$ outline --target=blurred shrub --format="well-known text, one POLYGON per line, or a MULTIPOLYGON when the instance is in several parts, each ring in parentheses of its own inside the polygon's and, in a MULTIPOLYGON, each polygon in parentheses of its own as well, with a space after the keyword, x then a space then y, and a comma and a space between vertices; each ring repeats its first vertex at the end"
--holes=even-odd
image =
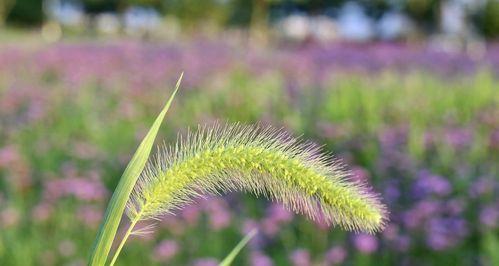
POLYGON ((7 18, 8 22, 23 25, 37 25, 41 24, 44 18, 43 7, 43 0, 16 0, 15 3, 9 13, 7 18))
POLYGON ((118 11, 121 3, 122 6, 125 2, 124 0, 82 0, 85 12, 89 14, 94 14, 104 12, 111 12, 118 11))
POLYGON ((483 10, 475 16, 475 21, 479 29, 484 36, 491 39, 499 37, 499 1, 495 0, 488 0, 486 5, 485 5, 483 10))

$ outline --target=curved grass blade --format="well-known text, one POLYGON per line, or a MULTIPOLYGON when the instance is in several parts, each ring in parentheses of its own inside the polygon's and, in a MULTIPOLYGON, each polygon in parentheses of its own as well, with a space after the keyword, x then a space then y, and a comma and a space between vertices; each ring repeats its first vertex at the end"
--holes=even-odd
POLYGON ((219 265, 220 266, 230 266, 235 258, 246 244, 256 235, 258 229, 254 229, 248 233, 234 248, 227 256, 219 265))
POLYGON ((100 266, 105 264, 118 228, 127 202, 130 195, 139 176, 143 170, 150 154, 156 135, 178 89, 183 76, 183 72, 177 81, 175 89, 171 96, 158 116, 147 134, 142 141, 134 155, 125 170, 113 194, 105 214, 104 220, 101 224, 100 228, 92 249, 88 264, 94 266, 100 266))

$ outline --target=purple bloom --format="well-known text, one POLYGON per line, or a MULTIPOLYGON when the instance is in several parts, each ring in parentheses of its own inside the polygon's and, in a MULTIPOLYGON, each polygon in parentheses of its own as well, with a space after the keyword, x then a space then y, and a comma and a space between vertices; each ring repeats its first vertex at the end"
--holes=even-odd
POLYGON ((210 224, 211 228, 215 230, 219 230, 225 228, 229 226, 231 221, 231 215, 228 209, 227 203, 223 199, 219 198, 212 198, 206 202, 206 208, 209 214, 210 220, 210 224))
POLYGON ((425 220, 429 217, 433 216, 441 210, 440 202, 432 200, 426 200, 418 202, 412 209, 410 209, 403 214, 403 218, 404 223, 408 228, 413 229, 422 226, 425 220))
POLYGON ((293 216, 291 212, 287 210, 283 207, 277 204, 272 204, 267 210, 267 215, 261 222, 261 226, 264 233, 270 236, 273 236, 277 234, 282 224, 286 223, 292 220, 293 216))
POLYGON ((395 243, 395 249, 397 249, 399 251, 403 252, 407 251, 410 247, 411 241, 410 237, 406 235, 399 235, 395 240, 394 245, 395 243))
POLYGON ((42 222, 48 220, 53 211, 53 209, 51 205, 46 203, 40 203, 34 207, 32 211, 32 215, 33 219, 39 222, 42 222))
POLYGON ((450 185, 449 181, 442 177, 431 173, 428 171, 424 170, 419 173, 419 177, 415 184, 414 189, 417 195, 421 195, 423 196, 429 193, 432 193, 436 195, 443 196, 448 195, 452 190, 451 183, 450 185))
POLYGON ((194 260, 194 261, 192 265, 195 266, 218 266, 219 263, 217 259, 211 258, 202 258, 194 260))
POLYGON ((272 259, 267 256, 261 252, 257 251, 253 252, 252 252, 250 256, 250 261, 252 266, 272 266, 273 264, 272 259))
POLYGON ((425 229, 427 236, 427 243, 432 249, 437 250, 444 250, 451 247, 455 246, 459 241, 467 235, 468 231, 466 221, 460 218, 440 218, 436 217, 429 220, 425 229))
POLYGON ((187 222, 188 224, 192 225, 196 224, 199 218, 201 211, 198 204, 190 204, 186 206, 181 210, 181 215, 183 220, 187 222))
POLYGON ((378 242, 376 238, 374 236, 366 234, 358 234, 353 236, 353 243, 356 249, 360 251, 361 253, 370 254, 376 251, 378 247, 378 242))
POLYGON ((460 149, 468 145, 472 142, 473 138, 473 134, 472 133, 469 129, 463 128, 455 128, 457 129, 452 129, 447 132, 446 135, 446 140, 448 144, 456 149, 460 149))
POLYGON ((0 148, 0 169, 4 167, 8 167, 12 164, 20 160, 21 160, 20 155, 14 145, 9 145, 0 148))
POLYGON ((97 180, 87 179, 75 177, 69 177, 71 178, 49 180, 45 185, 45 198, 49 200, 56 200, 61 197, 68 196, 74 196, 79 199, 85 201, 90 201, 94 200, 99 201, 104 199, 107 195, 107 190, 101 182, 97 180))
POLYGON ((12 227, 17 225, 20 219, 20 215, 19 211, 15 208, 11 207, 8 207, 0 211, 0 226, 5 229, 11 227, 12 227))
POLYGON ((268 209, 268 217, 275 222, 281 223, 285 223, 291 221, 293 217, 293 213, 286 209, 281 205, 279 204, 272 204, 268 209))
POLYGON ((310 266, 311 264, 311 260, 310 255, 308 251, 304 249, 298 249, 294 251, 291 253, 290 258, 292 265, 297 266, 310 266))
POLYGON ((388 240, 394 240, 398 237, 399 229, 397 225, 392 223, 391 223, 387 225, 385 229, 382 233, 385 239, 386 238, 388 240))
POLYGON ((172 259, 177 253, 179 249, 178 245, 175 241, 171 240, 164 240, 157 245, 154 251, 154 258, 159 261, 168 261, 172 259))
POLYGON ((480 211, 480 215, 479 218, 481 223, 489 228, 493 229, 498 227, 499 223, 499 210, 498 206, 488 206, 486 207, 480 211))
POLYGON ((103 216, 103 211, 92 206, 81 206, 78 210, 77 215, 78 219, 90 227, 95 228, 98 226, 103 216))
POLYGON ((497 184, 497 182, 485 177, 482 177, 472 184, 469 190, 469 192, 472 198, 477 198, 482 196, 487 195, 492 193, 497 184))
POLYGON ((334 265, 343 263, 347 256, 347 252, 344 247, 339 246, 335 246, 330 249, 327 252, 325 256, 325 264, 328 265, 334 265))

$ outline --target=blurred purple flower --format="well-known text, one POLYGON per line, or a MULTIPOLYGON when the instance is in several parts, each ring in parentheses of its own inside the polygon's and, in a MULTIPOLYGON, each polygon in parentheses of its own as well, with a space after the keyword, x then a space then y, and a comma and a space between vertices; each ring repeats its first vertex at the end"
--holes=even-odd
POLYGON ((281 223, 286 223, 292 220, 293 218, 293 213, 290 211, 284 208, 282 205, 273 203, 269 206, 267 210, 269 219, 271 219, 276 222, 281 223))
POLYGON ((454 216, 460 215, 464 210, 466 205, 465 206, 465 202, 461 199, 455 198, 446 202, 445 206, 447 214, 454 216))
POLYGON ((478 180, 471 184, 471 186, 469 189, 470 196, 473 198, 478 198, 492 193, 497 185, 498 185, 498 182, 486 177, 482 177, 478 179, 478 180))
POLYGON ((273 236, 277 234, 282 225, 283 224, 287 223, 292 220, 293 214, 280 205, 278 204, 271 204, 267 210, 267 214, 265 218, 262 219, 261 224, 262 229, 265 234, 269 236, 273 236))
POLYGON ((17 150, 17 148, 13 145, 9 145, 0 148, 0 169, 5 167, 9 167, 12 164, 17 162, 17 161, 21 160, 20 155, 17 150))
POLYGON ((396 128, 395 127, 393 128, 389 128, 382 132, 378 137, 381 144, 384 149, 392 149, 395 147, 403 145, 407 142, 407 134, 408 130, 404 127, 400 127, 396 128))
POLYGON ((92 206, 82 206, 78 208, 77 215, 78 219, 86 225, 92 228, 96 228, 99 224, 102 219, 104 214, 102 210, 92 206))
POLYGON ((161 225, 165 227, 170 233, 176 236, 181 236, 187 229, 187 224, 180 218, 176 216, 170 215, 165 215, 161 220, 161 225))
POLYGON ((50 204, 43 202, 34 207, 32 211, 32 216, 35 221, 42 222, 48 220, 50 216, 51 216, 53 212, 53 208, 50 204))
POLYGON ((272 259, 267 256, 263 253, 259 251, 255 251, 251 253, 250 258, 250 264, 253 266, 272 266, 273 264, 272 259))
POLYGON ((481 223, 487 227, 491 229, 496 229, 499 225, 499 207, 497 206, 488 206, 484 208, 480 211, 480 213, 479 218, 481 223))
POLYGON ((311 265, 311 261, 310 254, 307 250, 303 249, 298 249, 294 251, 293 251, 290 256, 290 260, 293 266, 309 266, 311 265))
POLYGON ((394 245, 395 243, 395 249, 399 250, 397 251, 405 252, 409 250, 411 242, 411 238, 409 236, 405 235, 399 235, 395 240, 394 245))
POLYGON ((206 201, 205 206, 210 218, 210 224, 211 228, 215 230, 219 230, 225 228, 229 226, 231 221, 231 214, 228 208, 227 203, 221 198, 215 197, 206 201))
POLYGON ((464 237, 468 234, 467 224, 465 220, 460 218, 435 218, 431 218, 428 222, 426 229, 426 242, 432 249, 437 250, 444 250, 451 247, 455 246, 464 237))
POLYGON ((186 206, 181 210, 181 215, 183 220, 187 222, 189 225, 193 225, 197 223, 198 220, 201 213, 201 209, 200 209, 198 204, 190 204, 186 206))
POLYGON ((424 201, 417 202, 412 209, 410 209, 404 212, 402 218, 405 225, 410 229, 414 229, 422 226, 424 222, 427 218, 432 216, 441 210, 440 202, 432 200, 422 200, 424 201))
POLYGON ((163 241, 159 243, 156 247, 154 251, 154 256, 155 260, 161 261, 165 262, 171 260, 177 253, 179 249, 178 245, 175 241, 171 240, 163 240, 163 241))
POLYGON ((460 149, 465 147, 471 143, 473 139, 473 135, 471 130, 466 128, 453 128, 455 129, 451 129, 446 132, 446 140, 448 144, 456 149, 460 149))
POLYGON ((49 180, 45 184, 45 198, 49 200, 56 200, 62 197, 69 196, 74 196, 79 199, 85 201, 93 201, 91 200, 99 201, 103 200, 107 195, 108 191, 100 181, 82 178, 74 177, 69 178, 49 180))
MULTIPOLYGON (((493 131, 490 136, 489 141, 490 144, 489 145, 492 149, 499 150, 499 129, 497 129, 493 131)), ((494 123, 496 123, 495 121, 494 123)))
POLYGON ((398 225, 397 225, 393 223, 389 223, 386 227, 382 233, 385 239, 394 241, 398 236, 399 230, 398 225))
POLYGON ((281 228, 279 223, 267 217, 261 221, 261 228, 264 233, 268 236, 274 236, 279 232, 280 228, 281 228))
POLYGON ((219 263, 217 259, 211 258, 201 258, 194 260, 194 261, 192 265, 195 266, 218 266, 219 263))
POLYGON ((356 249, 360 251, 361 253, 370 254, 376 251, 378 247, 378 241, 374 236, 366 234, 358 234, 353 236, 353 243, 356 249))
POLYGON ((389 202, 396 202, 399 198, 401 193, 397 185, 395 184, 389 183, 384 189, 384 193, 383 195, 385 199, 389 202))
POLYGON ((334 246, 326 252, 325 259, 325 264, 328 265, 335 265, 343 263, 347 256, 347 252, 344 247, 338 246, 334 246))
POLYGON ((8 207, 0 211, 0 227, 6 229, 17 225, 21 217, 20 216, 19 210, 13 207, 8 207))
POLYGON ((452 187, 448 180, 438 175, 433 174, 426 170, 424 170, 419 173, 418 178, 414 186, 414 191, 416 195, 421 195, 423 198, 427 193, 432 193, 436 195, 443 196, 448 195, 452 191, 452 187))

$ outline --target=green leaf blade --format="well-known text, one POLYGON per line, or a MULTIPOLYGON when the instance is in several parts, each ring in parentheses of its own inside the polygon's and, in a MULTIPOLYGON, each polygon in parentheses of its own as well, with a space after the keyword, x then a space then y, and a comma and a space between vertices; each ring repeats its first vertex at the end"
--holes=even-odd
POLYGON ((254 229, 248 233, 234 248, 225 258, 219 265, 220 266, 230 266, 235 258, 240 252, 245 245, 256 235, 258 229, 254 229))
POLYGON ((109 253, 123 214, 127 202, 137 180, 143 170, 148 159, 155 139, 164 118, 179 88, 183 76, 182 72, 177 82, 174 91, 158 116, 155 120, 149 131, 140 144, 125 170, 112 196, 92 249, 88 264, 94 266, 98 266, 105 265, 109 253))

